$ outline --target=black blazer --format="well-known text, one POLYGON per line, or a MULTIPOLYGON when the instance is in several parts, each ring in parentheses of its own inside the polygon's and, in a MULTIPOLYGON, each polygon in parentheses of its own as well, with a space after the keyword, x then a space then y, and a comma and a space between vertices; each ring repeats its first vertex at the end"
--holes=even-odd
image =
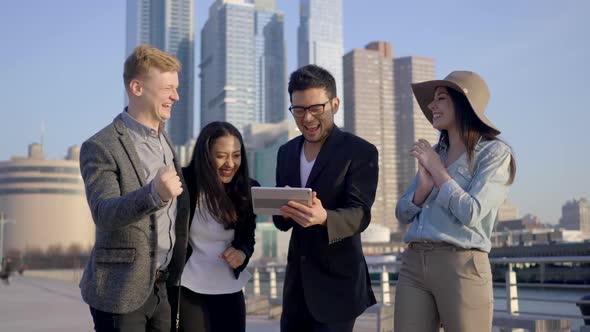
MULTIPOLYGON (((256 216, 253 212, 250 201, 250 211, 238 211, 238 222, 235 229, 235 236, 232 242, 233 247, 244 252, 246 256, 246 258, 243 264, 234 270, 235 279, 239 278, 239 274, 245 269, 254 250, 255 241, 256 216)), ((186 185, 187 185, 190 201, 189 227, 188 238, 190 238, 190 227, 193 221, 193 218, 196 208, 195 180, 192 171, 186 167, 182 169, 186 185)), ((193 250, 189 241, 187 248, 185 264, 189 260, 193 250)), ((260 184, 255 180, 251 178, 251 186, 260 186, 260 184)))
POLYGON ((274 216, 273 221, 277 228, 283 231, 292 229, 283 294, 283 312, 296 312, 300 304, 301 292, 310 311, 315 319, 322 322, 333 322, 351 320, 357 317, 368 307, 376 303, 371 287, 367 266, 362 251, 360 233, 368 227, 371 218, 370 211, 375 198, 378 178, 378 152, 375 146, 356 136, 334 127, 331 134, 324 143, 312 169, 307 184, 302 186, 300 178, 300 156, 304 140, 303 136, 296 137, 281 147, 278 152, 276 178, 277 186, 306 187, 314 189, 327 212, 327 225, 304 228, 291 220, 286 220, 281 216, 274 216))

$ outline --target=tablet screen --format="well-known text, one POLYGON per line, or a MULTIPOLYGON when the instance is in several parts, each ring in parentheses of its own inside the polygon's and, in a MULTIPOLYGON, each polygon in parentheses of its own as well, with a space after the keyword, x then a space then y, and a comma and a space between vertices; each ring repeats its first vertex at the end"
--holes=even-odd
POLYGON ((309 188, 275 187, 252 187, 252 201, 255 214, 264 215, 280 215, 280 208, 288 203, 288 201, 297 201, 306 205, 311 206, 312 190, 309 188))

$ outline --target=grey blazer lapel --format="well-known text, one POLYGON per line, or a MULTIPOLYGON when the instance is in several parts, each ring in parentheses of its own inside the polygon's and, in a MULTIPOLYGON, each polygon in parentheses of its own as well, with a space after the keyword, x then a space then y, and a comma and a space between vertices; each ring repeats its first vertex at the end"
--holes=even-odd
POLYGON ((121 118, 121 115, 118 115, 114 121, 114 126, 119 134, 119 139, 129 158, 137 176, 140 182, 141 186, 146 186, 146 180, 145 176, 142 171, 141 162, 138 155, 133 143, 130 138, 127 132, 127 128, 121 118))

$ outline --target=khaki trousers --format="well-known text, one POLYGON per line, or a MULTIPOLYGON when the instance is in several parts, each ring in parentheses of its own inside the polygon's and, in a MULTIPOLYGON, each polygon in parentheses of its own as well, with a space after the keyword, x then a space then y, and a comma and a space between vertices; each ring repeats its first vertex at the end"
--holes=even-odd
POLYGON ((482 332, 491 331, 493 312, 493 294, 491 269, 487 252, 471 249, 462 249, 446 243, 424 243, 412 242, 403 254, 402 263, 395 298, 394 332, 438 332, 441 324, 445 332, 482 332))

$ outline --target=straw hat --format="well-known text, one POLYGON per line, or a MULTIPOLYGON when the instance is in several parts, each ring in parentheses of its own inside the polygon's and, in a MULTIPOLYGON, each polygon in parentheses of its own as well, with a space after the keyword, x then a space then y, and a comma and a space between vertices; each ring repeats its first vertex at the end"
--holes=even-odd
POLYGON ((441 86, 454 89, 465 96, 476 116, 488 127, 500 135, 500 132, 484 114, 487 105, 490 97, 489 90, 484 80, 476 73, 469 71, 453 71, 442 80, 434 80, 411 84, 415 96, 426 118, 432 123, 433 119, 432 111, 428 107, 434 97, 434 93, 436 88, 441 86))

